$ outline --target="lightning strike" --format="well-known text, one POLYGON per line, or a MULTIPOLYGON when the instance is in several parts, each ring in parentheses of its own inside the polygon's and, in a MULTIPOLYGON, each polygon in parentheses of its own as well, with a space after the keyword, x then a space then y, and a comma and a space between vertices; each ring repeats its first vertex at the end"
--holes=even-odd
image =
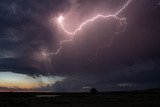
MULTIPOLYGON (((75 37, 75 36, 78 32, 79 31, 83 29, 83 27, 90 23, 94 23, 97 19, 101 18, 106 19, 110 18, 114 18, 118 20, 119 20, 120 24, 123 25, 123 24, 127 25, 126 18, 121 18, 117 16, 121 13, 121 12, 125 10, 125 9, 129 4, 132 0, 128 0, 122 8, 115 13, 113 14, 105 15, 99 14, 96 16, 92 18, 87 20, 81 24, 79 24, 81 25, 72 32, 68 31, 69 30, 65 29, 64 23, 65 17, 63 16, 62 15, 57 18, 57 21, 61 28, 66 34, 70 35, 70 39, 68 40, 64 40, 60 41, 60 46, 55 52, 51 53, 47 53, 46 51, 42 52, 43 55, 45 59, 49 58, 47 57, 51 55, 56 55, 60 53, 60 52, 63 48, 63 46, 64 44, 72 41, 75 37)), ((115 37, 113 37, 110 42, 109 45, 109 46, 105 46, 103 47, 108 47, 111 45, 112 39, 115 37)), ((125 27, 122 32, 124 31, 126 27, 125 27)), ((102 48, 101 46, 100 49, 102 48)), ((96 54, 97 56, 97 51, 96 54)))
POLYGON ((59 23, 63 23, 64 17, 63 16, 59 16, 58 21, 59 23))

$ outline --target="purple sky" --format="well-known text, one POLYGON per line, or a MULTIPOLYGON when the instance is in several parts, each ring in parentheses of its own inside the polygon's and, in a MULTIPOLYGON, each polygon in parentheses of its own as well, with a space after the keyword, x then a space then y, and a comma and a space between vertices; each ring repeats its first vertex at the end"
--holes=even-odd
POLYGON ((94 17, 98 14, 106 15, 113 14, 122 8, 127 1, 128 0, 24 0, 1 0, 0 3, 0 76, 0 91, 9 90, 27 90, 26 87, 20 85, 16 81, 9 86, 10 82, 16 80, 18 75, 21 82, 20 84, 27 81, 27 84, 31 85, 36 83, 35 87, 31 87, 30 90, 43 91, 87 91, 82 88, 85 86, 94 87, 101 91, 116 90, 122 90, 154 88, 159 88, 160 84, 160 41, 160 20, 160 0, 132 0, 130 4, 117 16, 121 18, 126 18, 125 22, 122 22, 114 18, 99 18, 94 23, 90 23, 84 26, 82 30, 76 33, 74 39, 70 42, 64 43, 60 52, 56 55, 49 55, 46 60, 41 52, 53 53, 60 48, 60 41, 65 40, 69 40, 71 37, 63 31, 61 27, 57 23, 57 18, 61 15, 65 16, 64 27, 69 31, 74 31, 83 22, 94 17), (5 79, 1 78, 5 76, 5 79), (32 82, 34 79, 35 83, 32 82))

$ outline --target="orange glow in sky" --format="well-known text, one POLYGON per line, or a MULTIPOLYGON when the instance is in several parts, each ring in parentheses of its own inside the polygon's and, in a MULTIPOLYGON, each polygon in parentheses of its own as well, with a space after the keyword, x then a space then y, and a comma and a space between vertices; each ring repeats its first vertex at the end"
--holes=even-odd
POLYGON ((54 84, 57 81, 61 81, 66 78, 63 77, 53 76, 43 76, 41 75, 37 77, 32 77, 24 74, 20 74, 11 72, 0 72, 0 87, 13 88, 27 89, 31 89, 43 87, 54 84))

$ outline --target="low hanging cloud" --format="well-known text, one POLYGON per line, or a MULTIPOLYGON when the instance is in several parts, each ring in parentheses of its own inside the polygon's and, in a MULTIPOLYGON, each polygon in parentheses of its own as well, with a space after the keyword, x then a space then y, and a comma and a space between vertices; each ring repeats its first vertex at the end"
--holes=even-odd
POLYGON ((54 83, 55 85, 55 82, 64 80, 65 79, 64 77, 52 76, 45 76, 41 75, 32 77, 24 74, 15 73, 7 71, 6 72, 2 71, 0 73, 0 85, 1 87, 5 87, 9 89, 9 88, 12 89, 16 90, 20 89, 25 90, 23 89, 29 90, 36 89, 44 87, 53 85, 54 83))

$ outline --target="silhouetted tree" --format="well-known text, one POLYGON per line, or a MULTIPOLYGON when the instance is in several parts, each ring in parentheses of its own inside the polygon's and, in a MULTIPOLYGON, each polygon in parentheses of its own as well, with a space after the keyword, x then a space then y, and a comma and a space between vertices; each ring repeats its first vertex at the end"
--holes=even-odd
POLYGON ((91 94, 97 94, 98 92, 98 90, 94 88, 92 88, 89 90, 91 94))

